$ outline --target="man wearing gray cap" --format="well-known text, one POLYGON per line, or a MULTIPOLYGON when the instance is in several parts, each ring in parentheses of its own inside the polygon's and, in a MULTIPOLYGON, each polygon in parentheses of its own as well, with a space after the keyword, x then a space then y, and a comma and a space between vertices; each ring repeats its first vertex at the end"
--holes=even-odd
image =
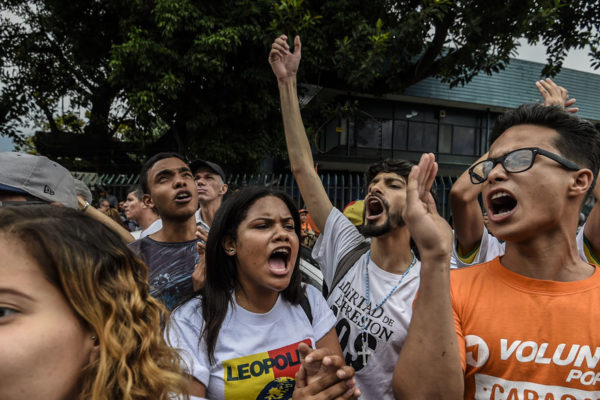
POLYGON ((0 206, 11 205, 15 202, 44 203, 54 203, 76 209, 78 208, 77 197, 74 180, 70 172, 59 164, 50 160, 46 157, 14 152, 0 152, 0 206))
POLYGON ((125 229, 117 224, 108 217, 91 206, 85 197, 89 191, 84 190, 81 185, 85 186, 81 181, 79 185, 66 168, 44 156, 31 155, 26 153, 8 152, 0 152, 0 207, 18 205, 43 204, 52 204, 81 210, 113 229, 128 243, 134 240, 130 233, 125 229))
POLYGON ((221 167, 216 163, 209 161, 197 159, 191 162, 189 165, 194 177, 197 187, 199 208, 196 212, 196 222, 208 233, 216 212, 220 208, 223 197, 227 192, 228 186, 225 182, 225 174, 221 167))

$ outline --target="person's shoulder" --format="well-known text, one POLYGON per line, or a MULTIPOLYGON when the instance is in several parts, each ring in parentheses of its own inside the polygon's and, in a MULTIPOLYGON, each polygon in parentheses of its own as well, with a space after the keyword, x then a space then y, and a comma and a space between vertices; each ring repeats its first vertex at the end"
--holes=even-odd
POLYGON ((329 215, 324 229, 320 236, 327 237, 337 242, 350 243, 352 248, 359 244, 361 242, 370 241, 360 233, 355 225, 337 208, 333 207, 329 215))
POLYGON ((152 240, 147 236, 138 239, 128 244, 129 247, 135 250, 139 251, 143 249, 145 247, 154 243, 156 242, 152 240))
POLYGON ((471 284, 477 282, 480 278, 484 278, 490 275, 491 271, 495 265, 499 263, 499 256, 489 261, 468 266, 456 269, 451 269, 450 274, 451 286, 466 284, 471 284))
POLYGON ((171 314, 171 320, 185 321, 189 323, 195 324, 199 322, 203 322, 202 309, 202 298, 198 295, 186 301, 174 309, 171 314))
POLYGON ((147 237, 142 237, 128 244, 128 247, 138 253, 139 253, 147 242, 147 237))
POLYGON ((315 287, 309 284, 305 284, 305 294, 310 301, 313 302, 323 297, 322 293, 315 287))
POLYGON ((351 224, 350 220, 337 208, 333 206, 328 216, 328 219, 339 220, 341 219, 347 221, 351 224))

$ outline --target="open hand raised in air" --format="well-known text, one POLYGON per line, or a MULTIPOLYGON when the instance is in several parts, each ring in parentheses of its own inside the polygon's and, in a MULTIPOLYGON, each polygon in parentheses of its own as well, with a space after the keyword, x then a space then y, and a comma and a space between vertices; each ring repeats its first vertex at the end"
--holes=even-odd
POLYGON ((579 111, 579 108, 570 106, 575 105, 576 99, 568 99, 568 90, 563 87, 558 85, 549 78, 544 79, 546 80, 540 80, 535 83, 538 90, 543 97, 545 106, 559 106, 564 108, 568 113, 575 113, 579 111))
POLYGON ((301 46, 300 37, 296 36, 294 40, 294 50, 292 53, 287 42, 288 38, 286 35, 281 35, 273 42, 269 57, 269 62, 274 73, 278 80, 283 82, 296 75, 301 57, 301 46))

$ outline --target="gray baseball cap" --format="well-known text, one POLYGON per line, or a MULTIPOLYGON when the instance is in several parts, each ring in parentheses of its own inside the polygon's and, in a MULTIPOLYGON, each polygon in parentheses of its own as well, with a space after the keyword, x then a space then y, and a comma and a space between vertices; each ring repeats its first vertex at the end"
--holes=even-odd
POLYGON ((14 152, 0 152, 0 190, 27 194, 48 202, 58 202, 68 207, 77 209, 77 194, 74 179, 68 170, 57 163, 50 160, 46 157, 14 152))
POLYGON ((74 178, 74 183, 76 192, 78 196, 81 195, 88 203, 92 203, 93 201, 93 197, 91 192, 87 185, 82 181, 78 179, 74 178))

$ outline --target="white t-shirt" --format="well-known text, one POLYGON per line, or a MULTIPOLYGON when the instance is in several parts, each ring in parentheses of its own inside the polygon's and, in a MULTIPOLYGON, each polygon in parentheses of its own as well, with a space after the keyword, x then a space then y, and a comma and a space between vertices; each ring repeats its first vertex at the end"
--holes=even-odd
MULTIPOLYGON (((331 290, 328 302, 337 319, 336 329, 346 363, 356 370, 355 380, 365 399, 393 399, 392 384, 393 371, 402 346, 406 338, 412 312, 413 301, 419 285, 419 276, 421 265, 418 260, 403 279, 399 286, 379 310, 369 314, 365 326, 367 337, 368 354, 366 367, 363 362, 361 331, 361 318, 366 309, 366 273, 368 252, 364 254, 342 279, 336 288, 331 287, 336 267, 343 256, 365 239, 351 222, 337 209, 333 208, 326 222, 325 229, 319 237, 313 249, 313 257, 321 266, 325 282, 331 290)), ((391 291, 398 282, 401 275, 386 272, 370 260, 368 267, 371 310, 391 291)))
MULTIPOLYGON (((458 255, 458 244, 457 240, 454 240, 453 249, 453 253, 451 258, 452 268, 460 268, 490 261, 499 256, 504 255, 505 251, 505 244, 489 233, 485 225, 484 228, 480 244, 471 263, 464 263, 458 255)), ((576 241, 578 252, 582 260, 586 262, 593 262, 593 260, 588 260, 585 253, 584 233, 585 223, 576 234, 576 241)))
POLYGON ((280 296, 272 309, 264 314, 252 313, 237 305, 230 306, 220 330, 214 353, 215 362, 210 365, 205 340, 199 340, 204 324, 200 298, 195 298, 187 302, 173 312, 170 325, 166 333, 169 344, 178 350, 184 362, 186 371, 207 387, 206 398, 213 400, 224 399, 258 399, 271 390, 278 390, 283 393, 289 393, 289 399, 295 385, 294 377, 300 365, 297 349, 299 343, 304 342, 313 347, 335 324, 335 319, 320 292, 309 284, 306 288, 306 294, 310 304, 313 318, 312 327, 305 312, 300 305, 292 305, 280 296))

